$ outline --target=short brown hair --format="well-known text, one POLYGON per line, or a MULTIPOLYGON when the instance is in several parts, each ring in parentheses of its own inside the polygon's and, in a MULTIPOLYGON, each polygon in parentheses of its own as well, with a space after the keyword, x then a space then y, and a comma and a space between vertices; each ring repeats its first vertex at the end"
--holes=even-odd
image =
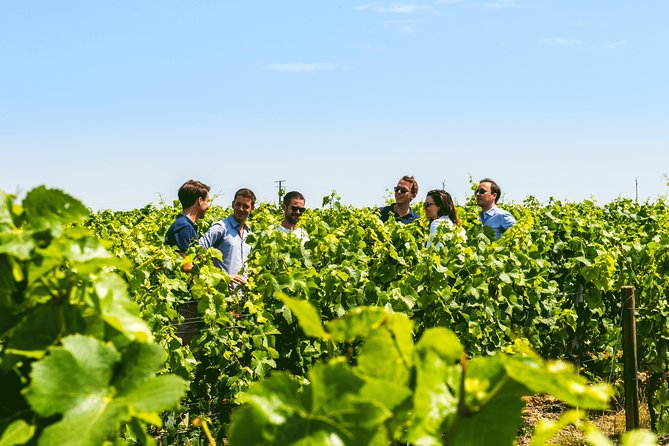
POLYGON ((237 197, 240 196, 250 199, 252 201, 252 205, 254 206, 256 201, 256 197, 254 193, 250 189, 246 188, 241 188, 243 189, 240 189, 235 193, 233 201, 236 201, 237 197))
POLYGON ((183 209, 188 208, 195 204, 198 198, 206 199, 211 187, 199 181, 192 180, 188 180, 178 189, 178 197, 183 209))
POLYGON ((399 181, 403 181, 407 182, 411 184, 411 190, 412 194, 417 195, 418 193, 419 187, 417 182, 413 176, 404 175, 399 181))
POLYGON ((295 199, 299 199, 300 200, 305 201, 304 195, 297 191, 291 191, 284 195, 283 200, 283 204, 287 206, 290 204, 291 200, 295 199))
POLYGON ((496 194, 495 201, 495 203, 497 203, 501 196, 501 189, 496 182, 489 178, 485 178, 479 181, 479 185, 484 182, 488 182, 491 186, 490 189, 492 193, 496 194))

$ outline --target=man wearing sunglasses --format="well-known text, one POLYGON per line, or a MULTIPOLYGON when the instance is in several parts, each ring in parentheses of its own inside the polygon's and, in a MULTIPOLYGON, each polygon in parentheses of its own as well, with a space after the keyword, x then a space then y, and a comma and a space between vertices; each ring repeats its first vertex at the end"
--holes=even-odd
POLYGON ((485 178, 480 181, 475 193, 477 204, 483 210, 479 214, 479 220, 483 224, 492 228, 495 232, 496 238, 499 239, 504 232, 515 224, 516 220, 510 212, 498 208, 496 204, 501 195, 501 190, 497 183, 489 178, 485 178))
POLYGON ((391 205, 382 207, 378 209, 382 221, 385 222, 392 216, 395 220, 404 224, 411 223, 420 217, 412 210, 410 205, 412 200, 417 196, 418 190, 418 185, 413 176, 404 175, 398 182, 394 190, 395 203, 391 205))
POLYGON ((303 244, 310 239, 309 238, 307 231, 297 225, 300 219, 304 215, 305 209, 305 198, 300 192, 294 191, 290 191, 283 197, 282 208, 284 214, 284 218, 281 225, 276 228, 282 232, 294 234, 303 244))
POLYGON ((233 214, 224 219, 213 224, 209 230, 199 239, 199 244, 206 248, 213 247, 221 251, 223 262, 214 259, 215 265, 225 271, 230 277, 233 286, 246 284, 246 260, 252 248, 246 242, 250 229, 246 223, 247 219, 253 211, 256 199, 255 194, 249 189, 243 188, 236 192, 232 204, 233 214))

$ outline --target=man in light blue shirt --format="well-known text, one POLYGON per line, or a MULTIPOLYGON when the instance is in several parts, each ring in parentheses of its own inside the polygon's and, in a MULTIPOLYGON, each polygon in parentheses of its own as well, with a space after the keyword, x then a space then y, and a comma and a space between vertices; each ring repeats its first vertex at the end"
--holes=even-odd
POLYGON ((501 190, 497 183, 489 178, 485 178, 479 182, 476 192, 476 197, 477 205, 483 209, 479 214, 479 221, 483 224, 492 228, 495 232, 496 238, 499 239, 504 232, 516 223, 516 221, 512 214, 497 207, 496 204, 501 195, 501 190))
POLYGON ((206 248, 214 247, 222 252, 223 261, 215 260, 215 265, 225 271, 229 276, 234 286, 246 284, 247 275, 246 268, 246 261, 252 248, 245 242, 250 231, 246 223, 247 218, 253 211, 256 199, 254 193, 249 189, 242 188, 236 192, 232 204, 233 214, 222 220, 215 223, 199 240, 199 244, 206 248))

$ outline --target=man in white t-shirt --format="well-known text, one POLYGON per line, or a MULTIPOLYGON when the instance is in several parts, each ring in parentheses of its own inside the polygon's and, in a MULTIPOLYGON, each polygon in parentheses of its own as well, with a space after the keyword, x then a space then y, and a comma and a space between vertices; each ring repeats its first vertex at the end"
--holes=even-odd
POLYGON ((290 191, 283 198, 282 209, 284 213, 284 218, 281 225, 276 228, 282 232, 294 234, 303 244, 310 239, 307 233, 302 227, 298 227, 297 225, 305 210, 305 200, 303 195, 299 192, 295 191, 290 191))

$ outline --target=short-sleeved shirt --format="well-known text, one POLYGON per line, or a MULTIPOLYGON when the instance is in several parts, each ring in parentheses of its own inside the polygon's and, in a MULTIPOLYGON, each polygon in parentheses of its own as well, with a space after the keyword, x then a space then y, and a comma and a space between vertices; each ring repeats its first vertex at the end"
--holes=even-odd
POLYGON ((197 241, 198 237, 197 230, 197 225, 193 222, 184 214, 179 214, 168 229, 164 239, 166 245, 178 247, 179 251, 185 252, 193 241, 197 241))
POLYGON ((380 212, 380 217, 381 221, 385 222, 389 219, 391 215, 398 221, 404 224, 407 224, 412 222, 419 218, 418 214, 413 211, 413 209, 409 208, 409 213, 403 216, 398 215, 395 210, 395 204, 390 205, 382 207, 377 210, 380 212))
POLYGON ((223 270, 230 275, 238 275, 243 268, 242 275, 246 278, 245 264, 252 248, 245 242, 250 232, 249 226, 244 225, 244 230, 243 237, 240 233, 240 225, 231 214, 230 216, 216 223, 200 238, 198 243, 205 248, 213 247, 222 252, 223 263, 217 259, 214 260, 215 265, 223 270))
POLYGON ((501 209, 494 205, 492 208, 485 212, 479 212, 479 220, 483 224, 492 228, 495 232, 497 240, 499 239, 504 232, 515 224, 516 220, 510 212, 501 209))

